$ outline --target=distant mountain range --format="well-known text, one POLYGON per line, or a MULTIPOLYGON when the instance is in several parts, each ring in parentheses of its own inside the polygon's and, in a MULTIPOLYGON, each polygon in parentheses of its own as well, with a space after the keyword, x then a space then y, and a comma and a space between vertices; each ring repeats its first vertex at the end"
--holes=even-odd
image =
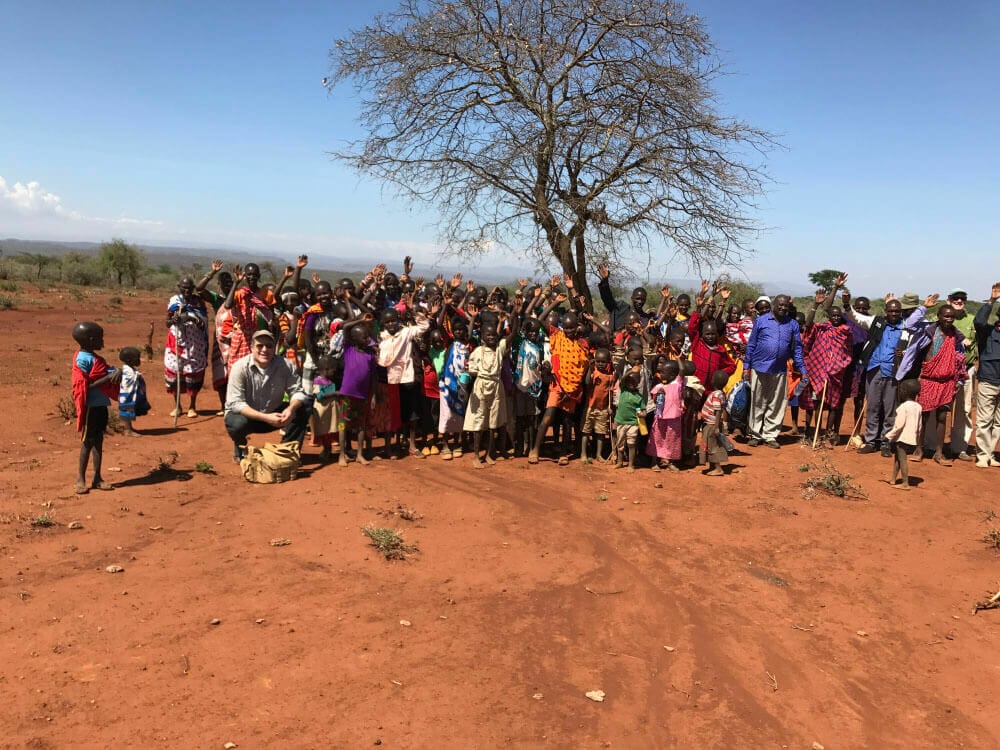
MULTIPOLYGON (((295 261, 295 256, 283 256, 274 251, 262 251, 236 247, 199 245, 194 243, 165 246, 134 243, 144 251, 150 265, 188 266, 197 262, 207 267, 214 258, 223 258, 227 263, 270 262, 281 267, 295 261)), ((477 264, 469 260, 450 258, 429 261, 424 258, 415 258, 415 274, 430 277, 440 273, 449 278, 459 271, 469 278, 489 284, 508 284, 523 276, 539 278, 539 273, 534 273, 533 263, 523 266, 477 264)), ((53 256, 60 256, 71 251, 96 256, 101 243, 48 241, 7 238, 0 241, 0 258, 26 253, 53 256)), ((322 274, 356 274, 365 272, 378 262, 401 266, 403 258, 341 257, 310 253, 310 269, 322 274)), ((794 296, 809 295, 815 290, 808 284, 779 281, 760 283, 766 294, 788 293, 794 296)), ((701 284, 698 279, 686 278, 653 279, 653 283, 666 283, 676 290, 695 289, 701 284)))

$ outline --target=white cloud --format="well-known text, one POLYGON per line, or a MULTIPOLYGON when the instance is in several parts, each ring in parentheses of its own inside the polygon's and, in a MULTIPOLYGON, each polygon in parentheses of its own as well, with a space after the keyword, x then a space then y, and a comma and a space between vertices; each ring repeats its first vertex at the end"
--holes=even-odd
POLYGON ((38 181, 18 182, 11 185, 0 175, 0 214, 19 219, 16 225, 31 228, 37 227, 42 232, 70 233, 76 232, 82 235, 90 235, 97 231, 103 237, 109 232, 135 230, 158 232, 165 228, 164 222, 126 217, 108 218, 89 216, 75 210, 66 209, 60 196, 47 190, 38 181))

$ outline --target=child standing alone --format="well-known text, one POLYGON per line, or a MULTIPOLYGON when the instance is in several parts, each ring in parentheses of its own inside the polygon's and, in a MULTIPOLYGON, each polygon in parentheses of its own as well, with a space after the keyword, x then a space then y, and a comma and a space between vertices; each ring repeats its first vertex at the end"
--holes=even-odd
POLYGON ((922 410, 917 398, 920 392, 920 381, 913 379, 901 381, 897 389, 897 398, 900 403, 896 410, 894 426, 886 433, 885 439, 889 442, 893 457, 893 467, 889 483, 894 489, 910 490, 908 474, 907 454, 913 452, 917 446, 922 446, 922 410), (897 476, 901 478, 897 485, 897 476))
POLYGON ((78 467, 78 475, 75 487, 76 494, 86 494, 90 489, 112 490, 113 486, 103 480, 101 473, 104 434, 108 421, 108 409, 112 398, 117 398, 121 372, 112 367, 96 352, 104 347, 104 332, 101 326, 93 322, 80 322, 73 328, 72 336, 80 347, 74 356, 72 372, 72 391, 77 414, 77 430, 83 435, 78 467), (86 470, 93 457, 93 478, 89 488, 86 482, 86 470))

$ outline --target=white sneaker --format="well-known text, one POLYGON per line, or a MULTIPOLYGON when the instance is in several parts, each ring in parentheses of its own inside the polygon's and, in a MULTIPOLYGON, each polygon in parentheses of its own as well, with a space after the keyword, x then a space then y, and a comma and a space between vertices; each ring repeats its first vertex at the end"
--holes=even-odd
POLYGON ((997 459, 992 456, 990 456, 988 460, 988 466, 991 467, 1000 467, 1000 463, 997 459))
POLYGON ((988 468, 992 465, 989 460, 982 458, 977 458, 975 465, 978 468, 988 468))

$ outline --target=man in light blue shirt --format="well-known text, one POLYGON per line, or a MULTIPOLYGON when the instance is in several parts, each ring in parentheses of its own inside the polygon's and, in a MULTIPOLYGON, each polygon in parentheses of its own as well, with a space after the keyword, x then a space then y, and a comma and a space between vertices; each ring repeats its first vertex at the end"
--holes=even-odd
POLYGON ((764 444, 772 448, 780 448, 777 439, 787 405, 787 362, 792 359, 803 377, 803 384, 807 381, 799 324, 794 318, 790 317, 791 301, 787 295, 779 295, 774 298, 772 311, 762 314, 756 319, 747 344, 744 366, 744 377, 751 379, 751 403, 748 427, 751 438, 747 444, 753 447, 764 444))

